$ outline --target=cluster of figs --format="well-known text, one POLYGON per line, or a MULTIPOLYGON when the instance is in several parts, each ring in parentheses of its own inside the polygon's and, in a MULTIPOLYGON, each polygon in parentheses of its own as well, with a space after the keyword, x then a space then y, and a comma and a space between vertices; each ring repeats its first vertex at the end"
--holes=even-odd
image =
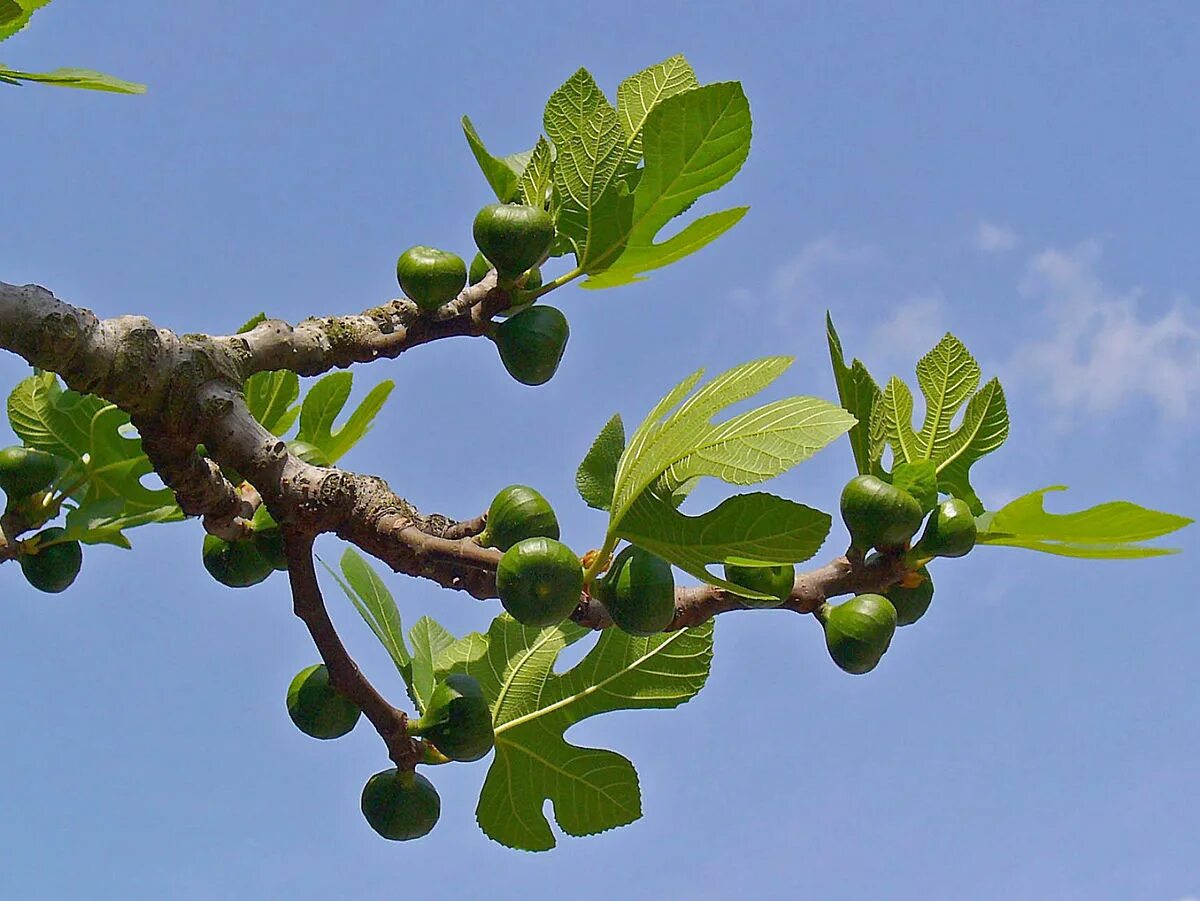
POLYGON ((498 287, 508 293, 514 304, 500 314, 504 321, 494 324, 488 332, 508 373, 518 382, 533 386, 544 384, 556 373, 570 335, 566 318, 560 310, 544 304, 535 305, 542 282, 540 267, 550 253, 555 237, 554 221, 545 209, 524 204, 497 203, 481 208, 473 223, 473 237, 479 250, 468 267, 462 258, 451 252, 423 245, 411 246, 397 260, 397 276, 402 292, 424 312, 433 313, 457 297, 468 284, 478 284, 492 269, 496 270, 498 287))
POLYGON ((904 574, 899 583, 879 593, 864 593, 838 605, 822 604, 815 612, 824 629, 828 652, 838 667, 852 674, 864 674, 874 669, 888 649, 897 626, 912 625, 929 609, 935 589, 926 565, 936 557, 959 558, 972 550, 977 540, 977 524, 968 503, 953 496, 937 503, 927 517, 920 504, 909 492, 874 475, 864 474, 849 480, 841 496, 840 511, 851 538, 849 555, 864 558, 869 552, 900 557, 904 574), (910 542, 924 520, 925 527, 915 544, 910 542))
MULTIPOLYGON (((497 593, 506 611, 521 624, 536 628, 550 627, 566 619, 579 606, 584 585, 583 560, 561 541, 559 524, 550 503, 536 490, 525 485, 510 485, 498 493, 489 507, 484 529, 476 539, 483 545, 503 551, 496 573, 497 593)), ((595 581, 590 588, 591 596, 603 603, 617 627, 633 635, 645 636, 662 631, 674 618, 674 581, 669 563, 631 544, 619 552, 608 567, 607 575, 595 581)))
MULTIPOLYGON (((44 522, 48 511, 58 512, 51 490, 68 466, 65 460, 46 452, 21 445, 0 449, 0 485, 7 498, 5 515, 13 514, 33 522, 44 522)), ((67 531, 60 527, 48 527, 17 544, 17 559, 23 574, 30 585, 43 592, 52 593, 62 592, 74 582, 82 566, 82 549, 79 541, 66 538, 67 531)))
MULTIPOLYGON (((479 543, 503 551, 496 573, 497 593, 506 611, 521 624, 537 628, 555 625, 570 616, 579 604, 584 586, 584 562, 560 540, 559 524, 550 503, 529 485, 511 485, 501 490, 491 502, 479 543)), ((648 636, 664 631, 675 618, 675 583, 670 563, 632 543, 620 550, 607 565, 606 571, 588 586, 589 596, 603 605, 616 627, 633 636, 648 636)), ((795 566, 740 566, 725 564, 726 579, 755 593, 742 599, 749 606, 777 606, 792 592, 795 566)))
MULTIPOLYGON (((452 673, 437 683, 422 717, 407 722, 408 735, 421 739, 425 763, 470 762, 482 758, 495 746, 491 710, 477 680, 464 673, 452 673)), ((388 840, 403 841, 422 837, 434 829, 440 814, 440 796, 428 778, 414 771, 393 767, 370 776, 361 793, 361 810, 369 825, 380 835, 388 840)), ((307 735, 322 740, 336 739, 350 732, 360 720, 361 709, 333 686, 328 669, 323 663, 310 666, 297 673, 287 689, 287 710, 294 724, 307 735)))

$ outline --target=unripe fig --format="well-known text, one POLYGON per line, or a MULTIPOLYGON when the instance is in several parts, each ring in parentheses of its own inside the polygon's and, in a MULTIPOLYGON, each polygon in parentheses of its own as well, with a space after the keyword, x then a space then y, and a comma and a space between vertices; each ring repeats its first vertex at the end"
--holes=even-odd
POLYGON ((583 570, 579 559, 569 547, 552 538, 534 537, 519 541, 505 552, 498 565, 496 579, 497 591, 504 608, 519 622, 530 627, 544 627, 557 624, 571 614, 580 601, 583 584, 583 570))
POLYGON ((569 325, 563 313, 552 306, 538 305, 526 309, 497 325, 491 336, 496 345, 505 368, 514 379, 523 384, 534 386, 543 384, 553 377, 563 356, 569 337, 569 325))
POLYGON ((327 668, 324 664, 316 664, 301 671, 294 677, 287 690, 287 708, 293 723, 304 733, 314 738, 326 740, 337 738, 350 732, 357 723, 362 711, 350 700, 337 692, 332 686, 327 668))
POLYGON ((922 566, 914 574, 920 578, 919 583, 911 587, 903 584, 888 588, 884 593, 892 602, 897 614, 897 626, 905 626, 914 623, 922 617, 930 606, 934 593, 934 586, 927 568, 922 566))
POLYGON ((40 450, 19 446, 0 449, 0 486, 13 502, 47 489, 58 475, 61 461, 53 455, 40 450))
POLYGON ((977 539, 977 527, 973 513, 966 502, 957 498, 949 498, 938 505, 931 514, 921 537, 912 550, 912 556, 917 559, 927 559, 935 557, 961 557, 972 551, 977 539))
POLYGON ((494 746, 494 735, 491 711, 477 679, 462 673, 452 673, 436 685, 427 709, 417 722, 409 721, 408 731, 410 735, 422 737, 448 759, 459 761, 475 761, 486 755, 494 746))
POLYGON ((670 564, 653 554, 633 545, 627 545, 614 559, 606 575, 593 584, 592 592, 603 604, 616 625, 627 633, 639 636, 658 634, 671 623, 675 614, 675 586, 670 564))
POLYGON ((838 667, 851 674, 864 674, 874 669, 890 645, 897 623, 896 609, 886 597, 876 594, 861 594, 837 606, 825 604, 816 612, 824 627, 828 652, 838 667))
POLYGON ((259 554, 268 561, 275 571, 286 571, 288 567, 282 532, 264 504, 260 505, 255 512, 250 524, 253 531, 252 541, 259 554))
POLYGON ((70 541, 48 544, 66 533, 64 528, 52 527, 37 533, 37 553, 23 553, 17 558, 25 579, 35 588, 48 593, 57 593, 63 591, 72 584, 81 569, 82 561, 82 550, 79 541, 70 541))
POLYGON ((429 833, 436 824, 440 815, 440 797, 431 782, 423 776, 412 771, 403 771, 393 768, 375 774, 367 782, 362 792, 361 809, 369 825, 380 835, 388 840, 403 841, 419 838, 429 833))
POLYGON ((554 223, 549 213, 543 209, 520 204, 495 203, 481 209, 474 220, 473 233, 478 248, 495 267, 501 278, 514 279, 527 270, 540 263, 549 251, 554 238, 554 223))
POLYGON ((841 513, 851 537, 851 547, 861 553, 873 547, 885 551, 903 549, 921 524, 923 514, 919 504, 909 493, 872 475, 864 474, 852 478, 844 488, 841 498, 841 513))
POLYGON ((533 488, 522 485, 510 485, 500 491, 492 501, 488 511, 485 528, 478 538, 480 544, 506 551, 519 541, 532 537, 560 538, 560 529, 556 516, 549 502, 533 488))
POLYGON ((248 587, 264 581, 275 569, 272 561, 263 556, 252 540, 229 542, 208 533, 203 542, 203 562, 206 569, 217 581, 229 587, 248 587))
POLYGON ((773 597, 769 599, 741 596, 744 604, 749 607, 760 608, 769 608, 778 606, 790 595, 795 583, 795 564, 784 564, 773 566, 743 566, 725 563, 724 570, 726 580, 773 597))
POLYGON ((464 261, 453 253, 421 245, 407 249, 399 258, 397 264, 397 275, 400 286, 404 293, 424 311, 433 311, 455 298, 463 289, 467 281, 467 270, 464 261))

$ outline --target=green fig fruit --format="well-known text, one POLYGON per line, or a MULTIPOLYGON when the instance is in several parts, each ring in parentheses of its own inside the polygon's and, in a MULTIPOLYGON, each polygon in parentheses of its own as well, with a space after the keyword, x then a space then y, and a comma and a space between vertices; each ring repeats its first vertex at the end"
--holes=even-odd
POLYGON ((884 593, 896 609, 898 626, 911 625, 921 618, 929 608, 934 594, 934 587, 929 573, 926 567, 922 566, 916 572, 922 580, 914 586, 896 585, 887 589, 884 593))
POLYGON ((397 264, 397 276, 402 291, 424 311, 433 311, 455 298, 463 289, 467 281, 467 270, 464 261, 453 253, 421 245, 407 249, 399 258, 397 264))
POLYGON ((495 744, 491 711, 478 681, 464 673, 454 673, 447 676, 435 687, 427 708, 417 723, 409 721, 408 734, 422 737, 448 759, 465 762, 478 760, 487 754, 495 744))
POLYGON ((62 461, 53 455, 40 450, 19 446, 0 449, 0 487, 13 502, 48 488, 58 475, 62 461))
POLYGON ((557 624, 571 614, 580 601, 583 584, 583 570, 579 559, 569 547, 554 539, 542 537, 525 538, 505 551, 498 565, 496 579, 497 591, 504 608, 519 622, 530 627, 544 627, 557 624))
POLYGON ((526 309, 497 325, 491 336, 496 345, 505 368, 516 381, 526 385, 535 386, 543 384, 553 377, 563 356, 569 337, 569 325, 562 311, 550 306, 538 305, 526 309))
POLYGON ((876 594, 861 594, 837 606, 825 604, 816 611, 824 627, 828 651, 837 666, 850 674, 864 674, 874 669, 890 645, 897 623, 896 609, 886 597, 876 594))
POLYGON ((57 593, 63 591, 71 585, 79 573, 82 563, 82 550, 79 541, 68 541, 49 544, 66 533, 64 528, 52 527, 43 530, 37 534, 37 551, 33 553, 23 553, 17 558, 26 580, 35 588, 46 593, 57 593))
POLYGON ((560 528, 553 509, 547 500, 533 488, 522 485, 510 485, 500 491, 492 501, 488 511, 485 528, 479 536, 480 545, 506 551, 519 541, 532 537, 546 537, 556 539, 560 538, 560 528))
POLYGON ((229 542, 208 533, 203 542, 203 562, 206 569, 217 581, 229 587, 248 587, 264 581, 274 570, 273 562, 265 558, 252 540, 229 542))
POLYGON ((843 490, 840 506, 843 519, 851 536, 851 548, 863 552, 873 547, 885 551, 903 549, 921 524, 923 513, 919 504, 909 493, 872 475, 859 475, 849 481, 843 490))
POLYGON ((314 738, 326 740, 340 737, 351 731, 357 723, 362 711, 350 700, 337 692, 332 686, 327 668, 324 664, 317 664, 300 671, 292 680, 287 691, 287 707, 289 715, 296 726, 304 733, 314 738))
POLYGON ((593 584, 593 594, 605 607, 617 627, 628 634, 646 636, 659 633, 671 623, 675 614, 675 584, 670 564, 653 554, 633 545, 627 545, 613 560, 606 575, 593 584))
POLYGON ((365 784, 361 799, 361 809, 369 825, 380 835, 388 840, 401 841, 419 838, 429 833, 436 824, 440 815, 440 797, 431 782, 423 776, 412 771, 403 771, 393 768, 375 774, 365 784))
POLYGON ((259 505, 250 523, 253 534, 252 540, 256 549, 271 565, 275 571, 286 571, 288 567, 282 532, 265 505, 259 505))
POLYGON ((937 557, 961 557, 972 551, 977 539, 977 527, 974 515, 967 503, 959 498, 949 498, 938 505, 931 514, 919 540, 912 550, 912 557, 921 560, 937 557))
POLYGON ((539 264, 549 251, 553 242, 555 232, 553 219, 545 209, 525 205, 496 203, 482 208, 474 219, 473 234, 479 250, 496 268, 501 278, 514 279, 527 270, 539 264))
POLYGON ((769 608, 778 606, 788 598, 794 587, 795 579, 795 567, 792 563, 773 566, 743 566, 727 563, 723 566, 726 580, 733 583, 761 593, 771 595, 772 599, 755 598, 746 596, 740 596, 746 606, 757 608, 769 608))

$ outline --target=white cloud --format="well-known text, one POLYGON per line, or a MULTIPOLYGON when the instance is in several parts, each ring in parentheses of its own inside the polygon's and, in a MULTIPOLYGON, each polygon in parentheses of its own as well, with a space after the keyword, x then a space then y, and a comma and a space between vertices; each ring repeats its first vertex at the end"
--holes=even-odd
POLYGON ((1065 411, 1109 412, 1133 401, 1150 401, 1164 418, 1182 419, 1200 403, 1200 309, 1181 299, 1156 318, 1145 316, 1140 308, 1143 293, 1137 289, 1121 293, 1105 285, 1096 272, 1100 256, 1100 244, 1091 240, 1069 250, 1047 249, 1031 257, 1021 287, 1022 293, 1045 300, 1043 337, 1033 339, 1017 352, 1013 362, 1016 377, 1041 382, 1048 400, 1065 411))
POLYGON ((838 305, 828 285, 831 270, 851 271, 875 263, 879 258, 877 251, 870 246, 845 242, 833 236, 824 236, 804 244, 796 253, 771 271, 764 283, 738 286, 730 292, 730 302, 744 312, 760 314, 777 329, 794 330, 800 322, 811 324, 813 314, 838 305))
POLYGON ((938 296, 918 296, 897 305, 891 317, 874 328, 869 339, 869 347, 872 360, 885 362, 906 372, 910 371, 916 360, 929 351, 946 332, 943 299, 938 296))
POLYGON ((815 297, 817 277, 825 270, 836 267, 873 262, 878 254, 869 246, 848 244, 832 236, 826 236, 809 242, 796 255, 776 269, 771 282, 772 293, 778 296, 808 299, 815 297))
POLYGON ((974 236, 974 244, 977 249, 986 253, 1002 253, 1013 249, 1019 242, 1019 238, 1015 232, 1010 229, 991 222, 981 220, 977 225, 974 236))

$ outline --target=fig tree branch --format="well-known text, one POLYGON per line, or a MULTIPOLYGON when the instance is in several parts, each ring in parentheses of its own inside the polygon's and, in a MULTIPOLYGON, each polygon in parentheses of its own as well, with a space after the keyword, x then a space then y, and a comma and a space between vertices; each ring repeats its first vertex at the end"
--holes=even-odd
MULTIPOLYGON (((493 307, 502 309, 508 297, 494 288, 494 273, 430 317, 406 301, 395 301, 360 316, 309 319, 294 327, 276 320, 264 322, 244 335, 217 338, 201 335, 179 336, 135 315, 103 320, 56 298, 43 287, 0 284, 0 345, 39 367, 59 373, 70 388, 103 397, 129 413, 153 466, 177 497, 185 514, 205 516, 205 527, 218 535, 237 536, 254 505, 221 475, 221 464, 242 473, 282 528, 309 536, 331 531, 386 563, 396 572, 422 577, 481 599, 496 598, 495 573, 501 554, 473 540, 483 525, 482 517, 460 522, 438 515, 423 515, 379 478, 306 463, 289 452, 284 442, 261 426, 248 411, 240 386, 249 373, 283 367, 310 374, 368 359, 397 355, 410 347, 446 336, 482 334, 493 307)), ((904 574, 899 560, 883 557, 869 564, 840 557, 822 567, 800 575, 784 608, 805 614, 837 595, 883 590, 904 574)), ((694 625, 720 613, 747 608, 737 596, 715 587, 680 588, 671 630, 694 625)), ((573 619, 594 629, 612 624, 602 606, 583 595, 573 619)))
POLYGON ((285 531, 285 545, 295 614, 304 622, 328 671, 333 688, 361 709, 386 744, 390 759, 402 770, 412 770, 421 756, 421 749, 407 733, 407 715, 393 706, 379 693, 361 671, 344 646, 329 616, 319 586, 313 563, 313 543, 310 537, 294 531, 285 531))
POLYGON ((423 312, 407 298, 395 299, 357 315, 309 318, 293 326, 280 320, 268 319, 244 334, 213 339, 232 355, 242 358, 242 370, 245 377, 260 371, 289 369, 303 376, 314 376, 335 368, 342 368, 379 359, 391 359, 413 347, 443 338, 459 336, 480 336, 486 333, 491 317, 510 305, 507 293, 496 288, 496 276, 493 270, 478 284, 465 288, 458 297, 432 313, 423 312))

